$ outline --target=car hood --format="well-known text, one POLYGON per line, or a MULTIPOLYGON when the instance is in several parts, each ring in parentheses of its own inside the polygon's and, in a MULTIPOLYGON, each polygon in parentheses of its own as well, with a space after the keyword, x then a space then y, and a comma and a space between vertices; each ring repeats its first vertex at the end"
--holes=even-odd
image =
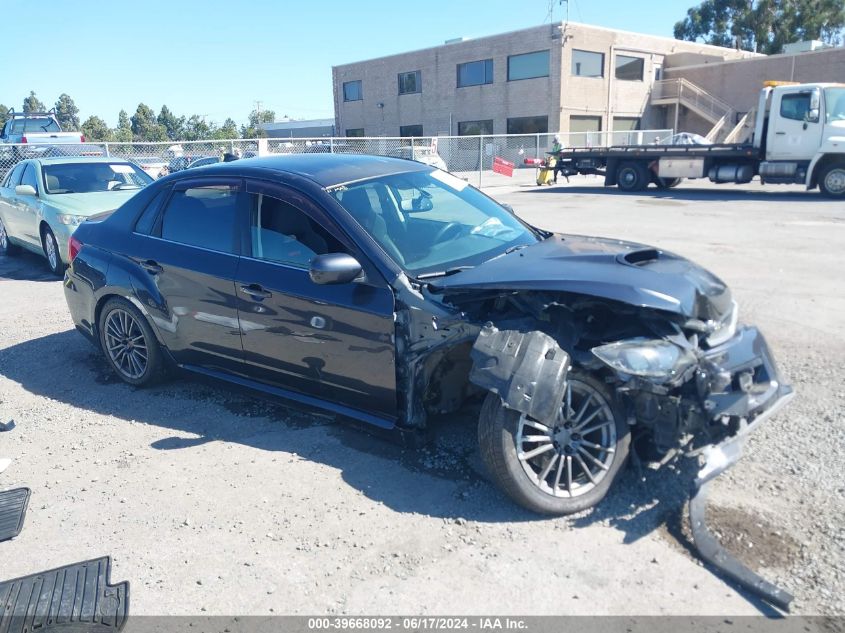
POLYGON ((142 189, 81 193, 54 194, 49 196, 48 204, 60 212, 75 215, 88 216, 118 208, 142 189))
POLYGON ((690 261, 668 252, 631 242, 586 236, 554 235, 545 240, 488 261, 474 268, 434 281, 431 287, 447 295, 474 290, 519 290, 558 291, 604 298, 636 306, 673 312, 688 317, 703 319, 717 319, 729 310, 732 302, 730 292, 726 285, 714 275, 690 261))

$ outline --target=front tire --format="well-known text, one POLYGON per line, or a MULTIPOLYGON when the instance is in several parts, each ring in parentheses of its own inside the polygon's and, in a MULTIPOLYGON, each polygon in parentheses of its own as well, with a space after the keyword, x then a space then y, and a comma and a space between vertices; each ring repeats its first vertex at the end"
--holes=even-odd
POLYGON ((622 190, 628 192, 633 192, 645 190, 650 182, 650 175, 648 170, 642 163, 634 161, 630 161, 621 163, 617 171, 617 186, 622 190))
POLYGON ((133 386, 144 387, 152 385, 161 380, 164 374, 164 362, 161 350, 153 332, 146 319, 135 306, 125 299, 115 298, 107 301, 101 311, 98 323, 100 346, 107 360, 120 379, 133 386))
POLYGON ((819 186, 822 194, 829 198, 840 199, 845 198, 845 164, 831 164, 822 169, 819 178, 819 186))
POLYGON ((602 382, 582 372, 572 371, 567 379, 569 385, 559 418, 552 427, 506 407, 497 394, 488 393, 481 411, 479 425, 479 441, 482 458, 494 481, 507 496, 526 509, 545 515, 564 515, 579 512, 594 506, 604 498, 628 457, 630 445, 630 436, 625 419, 618 402, 602 382))
POLYGON ((58 243, 53 232, 49 227, 45 227, 42 231, 42 246, 44 254, 47 260, 48 266, 53 274, 60 277, 63 276, 65 267, 60 254, 58 243))
POLYGON ((19 250, 17 246, 11 243, 8 233, 1 217, 0 220, 0 255, 15 255, 19 250))

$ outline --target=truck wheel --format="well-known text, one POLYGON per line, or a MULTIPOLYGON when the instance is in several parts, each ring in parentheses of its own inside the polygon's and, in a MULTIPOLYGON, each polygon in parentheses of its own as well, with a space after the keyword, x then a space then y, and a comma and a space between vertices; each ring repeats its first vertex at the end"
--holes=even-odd
POLYGON ((618 169, 617 174, 617 184, 620 189, 627 192, 641 191, 647 188, 650 180, 649 173, 645 166, 638 162, 623 162, 618 169))
POLYGON ((826 197, 835 198, 842 198, 845 194, 845 164, 834 164, 826 166, 822 170, 819 179, 819 186, 821 191, 826 197))
POLYGON ((582 511, 593 506, 603 499, 628 457, 630 442, 628 427, 618 402, 603 383, 581 372, 572 371, 567 379, 569 386, 559 419, 552 427, 504 406, 498 394, 489 393, 482 408, 479 423, 479 440, 481 455, 495 483, 516 503, 534 512, 550 515, 564 515, 582 511))
POLYGON ((656 175, 654 181, 658 189, 664 190, 676 187, 682 182, 682 178, 662 178, 656 175))

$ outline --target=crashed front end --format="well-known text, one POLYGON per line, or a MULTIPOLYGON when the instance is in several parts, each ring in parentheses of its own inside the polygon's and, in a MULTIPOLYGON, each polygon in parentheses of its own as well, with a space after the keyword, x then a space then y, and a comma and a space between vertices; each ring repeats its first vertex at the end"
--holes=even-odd
POLYGON ((756 327, 737 327, 737 307, 735 303, 720 321, 685 323, 686 328, 698 331, 687 337, 680 332, 658 339, 637 338, 594 347, 591 351, 598 361, 614 371, 619 380, 617 391, 628 404, 632 422, 651 431, 655 447, 663 456, 663 464, 676 454, 703 457, 703 463, 695 481, 689 504, 690 524, 695 545, 702 558, 738 583, 778 608, 788 610, 793 597, 787 592, 763 579, 724 549, 706 526, 706 500, 710 482, 740 459, 747 436, 786 405, 794 395, 792 388, 784 382, 764 337, 756 327))

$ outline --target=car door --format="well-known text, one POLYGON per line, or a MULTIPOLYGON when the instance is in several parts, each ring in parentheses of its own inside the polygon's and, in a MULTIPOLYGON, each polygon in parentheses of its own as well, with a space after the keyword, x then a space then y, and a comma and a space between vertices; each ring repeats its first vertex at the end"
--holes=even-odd
POLYGON ((218 371, 241 373, 243 362, 234 283, 240 243, 238 215, 243 201, 241 182, 238 178, 202 178, 177 181, 170 192, 152 202, 161 208, 154 222, 149 222, 147 212, 139 222, 127 248, 126 256, 144 271, 134 290, 148 310, 164 344, 178 364, 218 371))
POLYGON ((768 160, 785 160, 810 161, 819 150, 824 126, 820 121, 819 112, 820 95, 818 89, 796 89, 783 91, 774 100, 772 111, 778 116, 770 116, 769 125, 769 139, 767 156, 768 160))
POLYGON ((15 216, 14 225, 17 236, 34 247, 41 247, 40 227, 41 209, 42 203, 38 194, 43 192, 43 188, 39 186, 37 165, 32 161, 28 161, 25 165, 20 184, 32 186, 36 192, 36 195, 16 195, 15 216))
POLYGON ((363 256, 310 198, 290 188, 256 182, 247 182, 248 238, 239 266, 236 280, 241 331, 247 372, 255 379, 385 418, 395 418, 396 413, 393 296, 392 290, 363 256), (309 262, 315 255, 342 252, 353 255, 368 272, 355 282, 333 285, 314 284, 309 275, 309 262))
POLYGON ((17 195, 15 192, 15 186, 19 184, 26 163, 18 163, 3 182, 3 186, 0 189, 0 219, 2 219, 8 235, 12 236, 13 238, 20 239, 17 227, 19 213, 17 195))

